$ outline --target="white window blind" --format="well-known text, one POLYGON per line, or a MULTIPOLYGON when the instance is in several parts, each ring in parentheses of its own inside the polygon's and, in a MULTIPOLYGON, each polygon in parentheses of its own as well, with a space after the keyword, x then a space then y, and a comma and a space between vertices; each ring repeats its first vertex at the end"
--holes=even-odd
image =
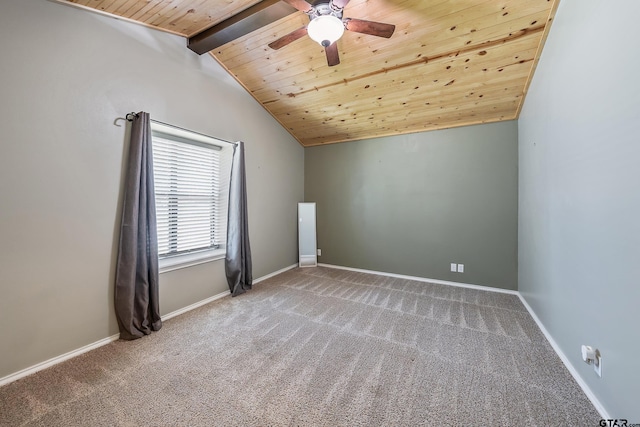
POLYGON ((159 258, 164 258, 201 251, 224 248, 226 239, 227 206, 228 200, 228 175, 229 163, 221 146, 208 143, 188 138, 189 134, 179 136, 153 131, 153 142, 154 180, 155 187, 158 243, 159 258))

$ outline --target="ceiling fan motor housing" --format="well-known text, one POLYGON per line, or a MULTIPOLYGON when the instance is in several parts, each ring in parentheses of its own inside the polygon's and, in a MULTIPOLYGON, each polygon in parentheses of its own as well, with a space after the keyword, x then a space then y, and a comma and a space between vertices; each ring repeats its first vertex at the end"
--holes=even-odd
POLYGON ((312 20, 320 16, 329 15, 337 17, 338 19, 342 19, 343 15, 343 9, 335 6, 330 2, 321 2, 312 6, 311 10, 308 13, 310 20, 312 20))
POLYGON ((307 13, 311 21, 312 20, 320 16, 325 16, 327 15, 334 16, 342 21, 343 13, 343 9, 337 7, 332 5, 332 3, 327 2, 323 2, 312 6, 312 9, 307 13))

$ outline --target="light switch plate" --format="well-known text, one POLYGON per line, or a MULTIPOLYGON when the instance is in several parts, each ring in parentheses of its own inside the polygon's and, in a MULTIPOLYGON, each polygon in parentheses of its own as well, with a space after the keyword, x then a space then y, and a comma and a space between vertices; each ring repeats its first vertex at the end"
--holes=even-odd
POLYGON ((602 377, 602 358, 598 351, 595 356, 594 365, 594 370, 598 377, 602 377))

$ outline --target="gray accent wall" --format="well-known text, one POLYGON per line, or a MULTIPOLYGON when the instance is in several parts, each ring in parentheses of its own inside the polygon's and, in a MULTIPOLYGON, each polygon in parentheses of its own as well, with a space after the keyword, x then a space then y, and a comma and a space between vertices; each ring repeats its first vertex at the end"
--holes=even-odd
POLYGON ((318 246, 323 251, 318 261, 322 263, 516 290, 517 285, 517 125, 515 121, 503 122, 315 147, 305 148, 305 201, 317 203, 317 222, 318 246), (464 264, 464 273, 450 273, 451 262, 464 264))
POLYGON ((636 21, 640 15, 640 2, 633 0, 606 2, 594 0, 562 0, 526 99, 519 121, 519 290, 578 373, 612 418, 627 418, 630 422, 640 423, 640 220, 640 31, 636 21), (591 367, 582 361, 580 347, 583 343, 600 349, 603 360, 603 377, 598 378, 591 367))
MULTIPOLYGON (((127 123, 122 119, 127 112, 145 110, 152 118, 229 140, 245 141, 250 231, 255 277, 260 277, 297 262, 296 206, 303 198, 303 149, 210 55, 199 56, 187 49, 185 39, 49 1, 1 0, 0 13, 0 205, 0 378, 118 333, 113 307, 113 287, 120 215, 123 166, 128 138, 127 123)), ((228 290, 222 260, 209 263, 160 274, 160 302, 163 315, 228 290)))

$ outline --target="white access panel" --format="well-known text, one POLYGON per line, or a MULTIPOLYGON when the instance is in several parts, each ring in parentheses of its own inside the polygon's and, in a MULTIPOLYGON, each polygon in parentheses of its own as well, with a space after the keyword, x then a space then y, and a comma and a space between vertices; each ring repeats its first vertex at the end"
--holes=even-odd
POLYGON ((299 267, 313 267, 317 266, 317 251, 316 228, 316 203, 298 203, 298 236, 299 258, 299 267))

